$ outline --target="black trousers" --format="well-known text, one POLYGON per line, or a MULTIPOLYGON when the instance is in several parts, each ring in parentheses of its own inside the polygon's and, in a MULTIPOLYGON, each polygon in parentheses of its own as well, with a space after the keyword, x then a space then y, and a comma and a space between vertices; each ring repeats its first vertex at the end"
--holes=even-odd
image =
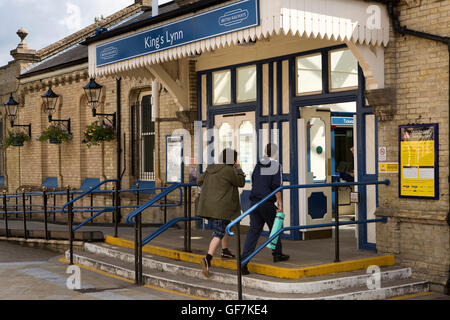
MULTIPOLYGON (((277 209, 273 203, 269 202, 265 202, 260 206, 250 213, 250 228, 247 234, 242 255, 241 256, 242 260, 246 258, 255 251, 259 238, 264 228, 264 224, 268 225, 270 231, 271 231, 276 217, 276 213, 277 209)), ((280 238, 279 236, 277 244, 275 248, 272 252, 272 255, 278 255, 282 254, 282 247, 280 238)), ((257 202, 251 204, 252 207, 257 202)))

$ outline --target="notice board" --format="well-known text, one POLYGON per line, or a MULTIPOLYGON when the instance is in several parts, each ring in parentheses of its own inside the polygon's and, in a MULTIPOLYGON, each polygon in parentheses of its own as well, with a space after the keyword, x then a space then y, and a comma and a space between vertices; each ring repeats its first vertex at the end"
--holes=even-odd
POLYGON ((415 125, 403 125, 399 126, 399 163, 400 167, 399 178, 399 197, 404 198, 416 198, 439 199, 438 152, 438 124, 419 124, 415 125))
POLYGON ((184 167, 183 154, 183 135, 167 135, 166 138, 166 183, 179 183, 183 182, 184 167))

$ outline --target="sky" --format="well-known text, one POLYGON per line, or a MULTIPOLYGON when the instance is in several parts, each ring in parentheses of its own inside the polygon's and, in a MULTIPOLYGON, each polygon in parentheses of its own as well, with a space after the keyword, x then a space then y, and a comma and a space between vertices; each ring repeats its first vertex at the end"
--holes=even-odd
MULTIPOLYGON (((16 48, 20 41, 16 33, 22 26, 29 33, 25 40, 30 49, 38 50, 71 34, 93 23, 95 18, 102 15, 106 17, 134 3, 134 0, 0 0, 0 66, 6 65, 12 58, 9 52, 16 48)), ((159 0, 160 4, 168 2, 171 0, 159 0)))

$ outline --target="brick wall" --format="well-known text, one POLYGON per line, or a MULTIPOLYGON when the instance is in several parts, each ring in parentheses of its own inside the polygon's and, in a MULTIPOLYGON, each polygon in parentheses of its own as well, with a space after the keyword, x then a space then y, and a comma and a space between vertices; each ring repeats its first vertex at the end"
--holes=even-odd
MULTIPOLYGON (((443 286, 449 280, 450 257, 450 234, 447 222, 449 211, 449 184, 448 180, 449 152, 449 52, 446 45, 426 39, 395 34, 391 30, 391 40, 385 54, 386 87, 395 88, 396 92, 392 118, 378 122, 378 145, 387 147, 387 162, 398 162, 398 126, 406 124, 431 123, 439 123, 439 200, 402 199, 398 198, 398 174, 380 174, 380 179, 391 179, 391 186, 379 188, 380 207, 377 211, 378 216, 388 216, 388 224, 377 224, 377 248, 379 252, 395 254, 397 261, 404 265, 413 267, 415 276, 443 286)), ((401 24, 411 29, 448 37, 450 1, 421 0, 421 6, 410 8, 405 4, 399 6, 401 24)))

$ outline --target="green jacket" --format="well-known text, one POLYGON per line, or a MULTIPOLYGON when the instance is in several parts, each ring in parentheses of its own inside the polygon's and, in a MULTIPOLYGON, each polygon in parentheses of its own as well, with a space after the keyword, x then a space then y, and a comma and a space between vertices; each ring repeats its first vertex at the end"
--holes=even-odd
POLYGON ((238 187, 244 187, 245 183, 245 174, 241 169, 237 169, 232 166, 224 164, 216 164, 208 167, 206 171, 197 180, 198 186, 202 187, 200 197, 197 213, 197 217, 218 219, 231 221, 239 216, 241 212, 238 187))

